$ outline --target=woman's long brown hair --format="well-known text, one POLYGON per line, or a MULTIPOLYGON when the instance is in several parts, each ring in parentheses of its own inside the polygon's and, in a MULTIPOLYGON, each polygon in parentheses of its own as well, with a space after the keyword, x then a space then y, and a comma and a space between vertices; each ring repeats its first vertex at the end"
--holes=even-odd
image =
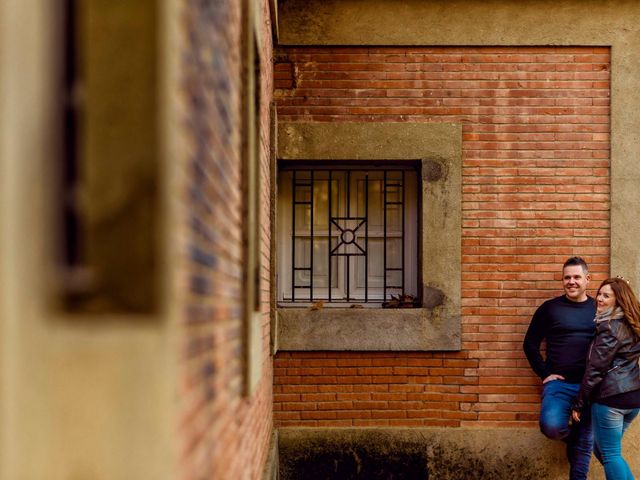
POLYGON ((628 323, 635 336, 636 340, 640 340, 640 303, 637 298, 626 279, 619 277, 605 279, 598 289, 598 294, 604 285, 609 285, 615 296, 616 304, 621 308, 628 323))

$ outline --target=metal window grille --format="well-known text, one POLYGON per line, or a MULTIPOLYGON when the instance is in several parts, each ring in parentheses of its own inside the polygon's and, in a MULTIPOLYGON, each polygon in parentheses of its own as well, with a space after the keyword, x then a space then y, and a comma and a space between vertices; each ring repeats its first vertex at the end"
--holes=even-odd
POLYGON ((284 302, 315 302, 321 300, 333 303, 361 303, 384 302, 394 295, 404 295, 406 291, 406 265, 407 261, 406 242, 407 182, 416 177, 408 175, 407 168, 392 168, 361 170, 354 169, 290 168, 291 207, 290 216, 290 284, 284 302), (375 288, 371 287, 372 280, 370 264, 378 271, 375 288))

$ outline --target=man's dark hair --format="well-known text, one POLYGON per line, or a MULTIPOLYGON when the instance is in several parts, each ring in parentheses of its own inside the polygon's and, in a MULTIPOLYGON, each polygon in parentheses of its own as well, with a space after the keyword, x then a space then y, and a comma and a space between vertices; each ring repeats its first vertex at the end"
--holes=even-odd
POLYGON ((588 266, 586 262, 583 258, 576 256, 567 259, 563 265, 563 269, 570 266, 581 266, 584 272, 584 273, 588 273, 588 266))

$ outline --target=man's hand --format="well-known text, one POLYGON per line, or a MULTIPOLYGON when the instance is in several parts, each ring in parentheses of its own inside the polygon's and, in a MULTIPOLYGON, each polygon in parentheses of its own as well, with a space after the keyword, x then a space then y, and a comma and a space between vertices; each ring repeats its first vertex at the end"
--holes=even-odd
POLYGON ((564 380, 565 378, 564 376, 557 374, 551 374, 545 378, 542 383, 544 384, 551 381, 556 380, 564 380))
POLYGON ((580 422, 580 412, 576 410, 572 410, 571 417, 572 418, 574 422, 580 422))

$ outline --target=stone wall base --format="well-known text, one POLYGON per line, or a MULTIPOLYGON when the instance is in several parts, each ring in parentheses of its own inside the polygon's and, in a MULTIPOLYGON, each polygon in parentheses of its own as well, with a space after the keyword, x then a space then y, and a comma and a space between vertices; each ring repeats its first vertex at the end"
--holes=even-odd
POLYGON ((502 480, 506 479, 535 480, 566 478, 568 469, 563 446, 560 442, 549 441, 534 429, 457 429, 429 428, 323 429, 305 429, 283 428, 278 431, 279 480, 308 479, 384 479, 393 478, 453 480, 502 480))

